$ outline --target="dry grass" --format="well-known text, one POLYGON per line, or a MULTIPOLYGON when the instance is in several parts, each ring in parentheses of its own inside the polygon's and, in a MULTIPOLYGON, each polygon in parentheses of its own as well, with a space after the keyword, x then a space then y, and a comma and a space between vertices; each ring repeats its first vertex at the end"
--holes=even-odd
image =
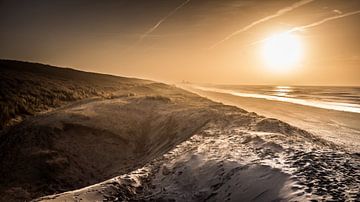
POLYGON ((0 60, 0 130, 7 126, 12 125, 16 120, 20 120, 27 116, 35 114, 53 108, 59 107, 67 103, 95 96, 106 97, 111 97, 113 92, 121 90, 125 90, 146 81, 137 79, 132 79, 107 75, 83 72, 65 68, 59 68, 41 64, 6 60, 0 60))

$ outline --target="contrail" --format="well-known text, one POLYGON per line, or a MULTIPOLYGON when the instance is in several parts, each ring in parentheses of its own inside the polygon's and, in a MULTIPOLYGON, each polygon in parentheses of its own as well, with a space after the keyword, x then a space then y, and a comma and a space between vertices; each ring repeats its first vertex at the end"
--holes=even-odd
POLYGON ((293 28, 285 32, 286 33, 291 33, 296 31, 300 31, 317 26, 322 24, 326 22, 341 18, 353 15, 360 14, 360 10, 356 11, 346 13, 339 15, 334 16, 327 18, 324 19, 310 24, 293 28))
POLYGON ((272 19, 280 16, 291 11, 296 8, 300 7, 313 1, 315 0, 301 0, 295 3, 290 6, 283 8, 279 10, 274 14, 263 18, 259 20, 255 21, 244 27, 232 33, 223 39, 214 44, 209 48, 212 49, 216 47, 222 43, 241 33, 250 29, 258 24, 265 22, 272 19))
MULTIPOLYGON (((311 23, 311 24, 295 27, 289 30, 282 33, 283 34, 287 34, 299 31, 301 31, 318 26, 329 21, 335 20, 341 18, 353 15, 360 14, 360 10, 355 11, 351 12, 350 12, 339 15, 334 16, 326 18, 316 22, 311 23)), ((270 38, 265 38, 267 39, 264 39, 251 43, 250 46, 256 44, 263 42, 268 40, 270 38)))
POLYGON ((190 2, 190 0, 187 0, 185 1, 170 12, 164 17, 161 19, 153 26, 143 34, 142 34, 136 42, 130 46, 126 48, 123 52, 123 54, 127 54, 140 43, 144 40, 143 39, 150 35, 153 32, 165 21, 170 17, 173 15, 180 9, 190 2))
POLYGON ((185 6, 186 4, 190 2, 190 0, 187 0, 185 1, 169 13, 165 17, 161 19, 152 27, 148 30, 142 35, 140 37, 138 41, 136 42, 139 43, 150 34, 156 30, 160 25, 170 17, 175 14, 178 10, 185 6))

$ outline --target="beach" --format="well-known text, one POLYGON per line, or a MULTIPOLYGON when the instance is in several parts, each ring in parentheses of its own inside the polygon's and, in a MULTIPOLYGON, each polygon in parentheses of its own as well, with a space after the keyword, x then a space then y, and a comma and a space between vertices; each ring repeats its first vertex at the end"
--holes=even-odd
MULTIPOLYGON (((204 118, 211 120, 181 143, 175 144, 173 148, 136 169, 127 173, 95 185, 72 191, 43 197, 34 201, 76 201, 80 200, 91 201, 159 201, 218 201, 222 200, 231 201, 270 201, 279 200, 283 201, 338 200, 347 200, 358 199, 360 177, 359 172, 360 159, 358 154, 349 152, 337 144, 325 140, 304 130, 290 125, 277 119, 264 117, 253 112, 249 112, 233 106, 213 103, 207 106, 208 113, 204 118)), ((187 123, 188 127, 192 126, 196 123, 187 123)), ((204 104, 209 101, 204 100, 200 102, 204 104)))
POLYGON ((358 114, 300 106, 292 103, 244 98, 226 94, 195 91, 187 86, 185 90, 176 86, 152 81, 83 72, 38 64, 2 61, 2 83, 9 88, 3 88, 10 96, 6 101, 4 111, 8 114, 2 118, 3 129, 0 133, 0 201, 210 201, 267 201, 358 200, 360 196, 360 156, 356 146, 360 143, 356 137, 358 114), (20 109, 33 109, 32 113, 20 109), (35 96, 38 102, 31 102, 35 96))
POLYGON ((258 114, 278 119, 313 133, 325 139, 341 146, 353 152, 360 152, 360 113, 356 113, 325 109, 286 102, 281 101, 257 98, 236 96, 228 93, 224 93, 208 90, 203 90, 194 86, 188 85, 183 87, 186 89, 213 100, 227 104, 237 106, 246 110, 258 113, 258 114))
POLYGON ((360 202, 360 0, 336 0, 326 1, 304 0, 257 0, 132 0, 102 1, 86 0, 38 1, 0 0, 0 43, 0 202, 190 202, 360 202))
MULTIPOLYGON (((209 121, 183 142, 176 144, 166 153, 155 158, 141 167, 130 172, 92 186, 77 190, 48 196, 40 198, 34 201, 71 201, 82 200, 129 201, 133 200, 144 201, 218 201, 222 200, 231 201, 266 201, 281 200, 286 201, 335 200, 350 200, 359 198, 359 154, 353 151, 357 147, 344 140, 337 141, 328 141, 327 137, 318 135, 271 117, 272 115, 265 116, 259 112, 255 113, 251 111, 249 105, 235 104, 243 107, 249 111, 234 106, 230 98, 226 99, 226 95, 216 95, 220 97, 215 100, 215 95, 211 95, 197 92, 201 95, 213 99, 218 102, 206 100, 197 100, 197 106, 201 106, 207 103, 205 116, 209 121), (218 101, 225 103, 230 105, 224 105, 218 101)), ((281 113, 290 114, 285 110, 293 110, 290 105, 283 107, 283 103, 271 104, 274 108, 262 104, 264 112, 273 111, 276 107, 286 109, 281 113)), ((307 127, 318 130, 315 126, 307 125, 307 127)), ((260 104, 248 100, 242 102, 260 104)), ((300 117, 292 117, 293 122, 300 117)))

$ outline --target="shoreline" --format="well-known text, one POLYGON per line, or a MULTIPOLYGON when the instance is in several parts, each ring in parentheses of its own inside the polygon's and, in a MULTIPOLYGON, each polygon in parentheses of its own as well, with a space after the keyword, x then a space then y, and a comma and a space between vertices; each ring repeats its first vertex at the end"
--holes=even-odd
MULTIPOLYGON (((151 160, 143 166, 124 174, 102 182, 83 188, 59 194, 44 196, 33 201, 77 201, 82 200, 95 201, 155 201, 159 200, 170 201, 220 201, 224 200, 233 201, 271 201, 275 200, 294 201, 326 200, 337 199, 341 200, 358 198, 357 172, 360 158, 356 155, 348 153, 324 140, 303 130, 276 119, 261 116, 234 106, 226 105, 210 101, 207 109, 212 111, 213 119, 191 135, 190 137, 179 143, 162 155, 151 160)), ((210 100, 202 99, 201 103, 206 103, 210 100)))
MULTIPOLYGON (((40 111, 48 110, 56 100, 62 100, 57 109, 28 116, 23 121, 0 134, 0 170, 2 180, 0 184, 0 201, 147 201, 268 201, 353 200, 360 198, 360 154, 347 151, 346 133, 341 137, 338 145, 326 140, 325 135, 315 135, 297 126, 302 124, 312 129, 320 129, 325 120, 335 117, 338 122, 332 126, 348 132, 350 138, 357 129, 358 117, 352 117, 343 113, 331 114, 333 112, 304 108, 288 104, 245 99, 242 104, 237 97, 226 95, 218 95, 218 100, 229 105, 212 101, 217 100, 215 94, 209 99, 179 88, 161 83, 120 78, 107 78, 94 74, 90 79, 86 73, 65 71, 66 75, 54 76, 62 69, 32 68, 31 72, 19 74, 23 66, 17 70, 9 67, 4 72, 11 72, 5 78, 5 82, 10 84, 12 80, 28 81, 24 89, 23 82, 17 82, 18 86, 11 85, 12 96, 7 98, 6 107, 20 113, 10 113, 21 116, 23 111, 17 111, 14 102, 40 111), (22 96, 28 98, 45 98, 36 104, 29 101, 23 101, 22 96), (305 119, 313 118, 313 127, 305 119), (87 99, 94 94, 101 99, 87 99), (275 119, 276 112, 284 118, 275 119), (37 94, 33 94, 31 89, 37 89, 37 94), (84 83, 88 84, 83 91, 84 83), (44 73, 48 79, 42 78, 44 73)), ((335 123, 333 119, 328 123, 335 123)))
MULTIPOLYGON (((213 92, 232 95, 238 97, 263 99, 271 101, 277 101, 295 104, 305 106, 317 108, 321 109, 332 110, 343 112, 356 113, 360 113, 360 105, 354 103, 338 102, 333 102, 317 100, 301 99, 295 97, 289 96, 281 96, 265 94, 239 92, 235 90, 231 90, 218 88, 212 88, 193 85, 191 89, 209 92, 213 92)), ((289 87, 282 87, 276 86, 277 90, 272 90, 277 92, 277 94, 287 94, 289 87)))
POLYGON ((360 114, 319 108, 291 103, 279 101, 256 98, 242 97, 229 94, 202 90, 188 86, 183 86, 179 86, 184 89, 214 101, 239 107, 248 111, 254 112, 269 118, 275 118, 300 128, 310 132, 328 141, 330 141, 342 147, 351 152, 358 153, 360 152, 360 124, 360 114))

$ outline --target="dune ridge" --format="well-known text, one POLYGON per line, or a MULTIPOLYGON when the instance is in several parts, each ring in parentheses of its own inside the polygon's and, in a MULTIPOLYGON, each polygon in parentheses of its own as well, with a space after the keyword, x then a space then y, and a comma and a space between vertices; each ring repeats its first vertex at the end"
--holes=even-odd
POLYGON ((319 200, 350 200, 359 198, 359 157, 344 151, 335 145, 320 139, 307 132, 277 120, 264 117, 229 106, 221 105, 216 105, 211 107, 216 115, 213 119, 187 140, 179 144, 175 148, 153 160, 143 166, 128 173, 89 187, 60 194, 53 195, 40 198, 34 201, 75 201, 79 200, 98 201, 221 201, 296 201, 319 200))
MULTIPOLYGON (((13 113, 22 118, 16 122, 7 125, 0 133, 0 201, 137 201, 274 201, 333 200, 355 200, 360 198, 360 155, 349 152, 337 145, 311 133, 276 119, 266 117, 235 107, 212 101, 176 87, 156 82, 119 77, 91 74, 95 82, 86 84, 98 93, 64 101, 57 105, 42 108, 30 102, 23 102, 37 110, 31 114, 13 113), (103 87, 109 90, 100 91, 103 87)), ((5 69, 1 71, 14 71, 6 76, 8 82, 21 77, 16 72, 26 67, 31 72, 31 77, 27 77, 27 84, 38 86, 42 78, 48 74, 56 77, 56 71, 65 71, 68 76, 61 78, 64 83, 70 82, 76 87, 68 90, 75 94, 78 86, 80 90, 84 80, 75 81, 76 75, 85 77, 89 74, 52 67, 50 73, 45 69, 50 67, 35 64, 31 70, 31 63, 14 62, 17 69, 5 69)), ((12 100, 5 96, 2 104, 12 109, 12 100)), ((50 81, 59 82, 59 78, 53 78, 49 76, 45 83, 50 81)), ((30 91, 20 91, 17 96, 30 94, 30 91)), ((7 91, 16 92, 14 87, 7 86, 7 91)))

